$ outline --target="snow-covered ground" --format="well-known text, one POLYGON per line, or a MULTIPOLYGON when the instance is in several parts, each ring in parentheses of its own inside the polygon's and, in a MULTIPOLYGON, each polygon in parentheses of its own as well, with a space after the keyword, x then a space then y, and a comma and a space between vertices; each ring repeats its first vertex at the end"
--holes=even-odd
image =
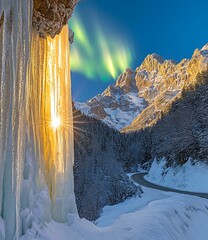
POLYGON ((183 165, 182 166, 178 165, 174 167, 167 167, 167 162, 165 158, 160 159, 162 160, 154 160, 147 176, 145 176, 145 179, 156 184, 169 187, 169 188, 173 188, 183 190, 197 192, 203 192, 208 193, 208 165, 204 163, 197 161, 191 161, 191 159, 190 159, 183 165))
POLYGON ((136 240, 140 239, 151 240, 204 240, 208 239, 208 230, 207 226, 208 218, 208 200, 193 196, 184 195, 145 188, 143 187, 144 193, 141 198, 139 196, 129 199, 122 203, 112 206, 106 206, 103 210, 101 217, 96 221, 96 225, 84 219, 80 219, 75 215, 71 215, 67 224, 63 224, 52 222, 46 224, 40 228, 35 227, 27 233, 28 234, 20 239, 23 240, 32 240, 36 239, 45 240, 69 240, 110 240, 136 240))
MULTIPOLYGON (((207 224, 208 220, 208 200, 194 196, 186 195, 158 190, 142 187, 144 193, 140 196, 133 197, 117 205, 104 207, 101 216, 93 223, 85 219, 81 219, 76 215, 69 215, 68 223, 62 224, 53 221, 39 225, 34 222, 33 226, 21 240, 33 240, 37 239, 42 240, 98 240, 136 240, 140 239, 151 240, 207 240, 208 232, 207 224)), ((167 168, 165 158, 159 161, 155 160, 152 165, 147 177, 148 181, 175 188, 192 191, 206 191, 207 176, 208 166, 199 162, 194 162, 190 160, 181 167, 167 168)), ((0 220, 0 232, 3 227, 0 220)))

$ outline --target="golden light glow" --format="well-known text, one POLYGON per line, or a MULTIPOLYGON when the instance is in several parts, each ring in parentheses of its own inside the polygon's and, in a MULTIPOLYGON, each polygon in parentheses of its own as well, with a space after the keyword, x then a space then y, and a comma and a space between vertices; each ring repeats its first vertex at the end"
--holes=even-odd
POLYGON ((43 172, 50 194, 52 200, 64 198, 65 195, 68 200, 67 193, 69 197, 68 191, 73 192, 73 186, 69 186, 65 190, 63 186, 65 182, 74 182, 72 181, 66 180, 72 176, 68 172, 72 172, 74 156, 73 155, 73 121, 71 97, 70 61, 69 57, 70 53, 68 37, 68 27, 66 26, 62 29, 61 33, 54 38, 47 37, 46 39, 40 38, 37 33, 33 33, 31 50, 32 54, 31 60, 32 70, 27 92, 28 94, 28 108, 31 112, 28 115, 29 121, 27 121, 33 125, 29 127, 33 130, 34 135, 33 137, 37 147, 36 152, 36 158, 40 160, 41 169, 44 169, 43 172))

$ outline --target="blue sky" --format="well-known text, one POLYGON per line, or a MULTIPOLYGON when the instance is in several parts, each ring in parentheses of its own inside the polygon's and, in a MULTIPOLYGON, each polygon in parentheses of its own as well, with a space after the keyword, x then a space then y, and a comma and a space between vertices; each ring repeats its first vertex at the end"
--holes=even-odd
MULTIPOLYGON (((132 52, 132 60, 130 66, 133 69, 140 65, 147 54, 155 52, 167 59, 173 59, 178 62, 183 58, 190 58, 195 48, 200 48, 208 42, 208 0, 200 0, 196 1, 192 0, 175 1, 155 0, 131 0, 127 1, 121 0, 81 0, 75 10, 74 21, 76 21, 76 17, 80 16, 84 24, 85 31, 91 38, 90 43, 93 49, 96 39, 96 35, 95 26, 99 26, 106 34, 106 41, 110 41, 107 36, 116 35, 115 42, 118 39, 128 43, 132 52)), ((102 92, 107 86, 114 83, 116 79, 114 79, 109 75, 106 81, 102 81, 99 76, 91 80, 83 74, 72 71, 72 90, 74 101, 84 101, 89 99, 97 94, 102 92)), ((94 63, 104 56, 95 53, 96 58, 94 63)))

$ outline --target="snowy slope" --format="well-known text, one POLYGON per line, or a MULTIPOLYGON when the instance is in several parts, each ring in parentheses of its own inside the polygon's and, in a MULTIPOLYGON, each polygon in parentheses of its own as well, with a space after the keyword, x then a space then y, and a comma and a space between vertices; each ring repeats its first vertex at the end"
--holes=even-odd
MULTIPOLYGON (((106 104, 102 103, 102 110, 105 117, 103 117, 102 121, 111 127, 119 130, 131 123, 134 118, 141 112, 145 105, 144 103, 144 99, 138 97, 136 93, 132 92, 129 93, 124 95, 121 95, 117 94, 112 98, 116 99, 117 103, 118 103, 118 107, 109 107, 110 103, 106 104), (129 107, 125 107, 125 105, 127 106, 129 107)), ((97 118, 97 117, 96 113, 92 113, 92 111, 100 111, 96 109, 100 108, 98 106, 94 107, 91 108, 93 109, 89 109, 89 103, 75 103, 76 108, 78 108, 83 114, 91 116, 97 118)), ((97 102, 101 102, 104 96, 100 95, 93 99, 94 102, 96 98, 97 102)))
POLYGON ((101 217, 96 222, 97 226, 90 222, 84 219, 80 219, 74 215, 70 215, 68 223, 64 224, 53 222, 48 223, 41 227, 33 226, 21 240, 32 240, 36 239, 45 240, 55 240, 59 239, 64 240, 107 240, 111 239, 116 240, 139 240, 137 239, 154 240, 206 240, 208 232, 207 224, 208 220, 208 200, 192 196, 164 192, 147 188, 143 188, 144 192, 142 198, 136 197, 129 199, 122 203, 112 206, 106 206, 103 210, 101 217))
POLYGON ((83 103, 76 102, 74 106, 86 115, 94 117, 102 121, 111 127, 119 130, 126 126, 130 124, 134 118, 138 116, 142 110, 146 107, 146 103, 144 99, 138 96, 138 90, 136 86, 135 79, 135 73, 131 69, 127 69, 125 73, 120 76, 117 81, 114 85, 108 87, 103 93, 96 96, 87 102, 83 103))
POLYGON ((167 162, 165 158, 162 159, 158 161, 155 159, 152 164, 147 176, 145 176, 146 180, 155 183, 159 185, 166 186, 177 189, 196 192, 203 192, 208 193, 208 165, 200 161, 193 161, 190 159, 184 164, 182 166, 178 165, 169 167, 167 167, 167 162))

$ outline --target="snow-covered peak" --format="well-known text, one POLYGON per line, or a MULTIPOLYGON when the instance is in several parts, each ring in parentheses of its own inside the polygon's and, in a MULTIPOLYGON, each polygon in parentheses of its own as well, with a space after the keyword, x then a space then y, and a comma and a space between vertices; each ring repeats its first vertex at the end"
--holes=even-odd
POLYGON ((207 43, 200 49, 203 50, 208 50, 208 43, 207 43))
POLYGON ((96 118, 101 120, 111 127, 119 130, 126 126, 130 124, 135 117, 146 107, 146 101, 138 96, 138 89, 136 85, 135 76, 135 72, 129 68, 123 73, 119 76, 115 84, 108 87, 103 93, 98 95, 90 100, 84 103, 75 103, 75 107, 81 110, 81 112, 87 115, 92 116, 96 118))

